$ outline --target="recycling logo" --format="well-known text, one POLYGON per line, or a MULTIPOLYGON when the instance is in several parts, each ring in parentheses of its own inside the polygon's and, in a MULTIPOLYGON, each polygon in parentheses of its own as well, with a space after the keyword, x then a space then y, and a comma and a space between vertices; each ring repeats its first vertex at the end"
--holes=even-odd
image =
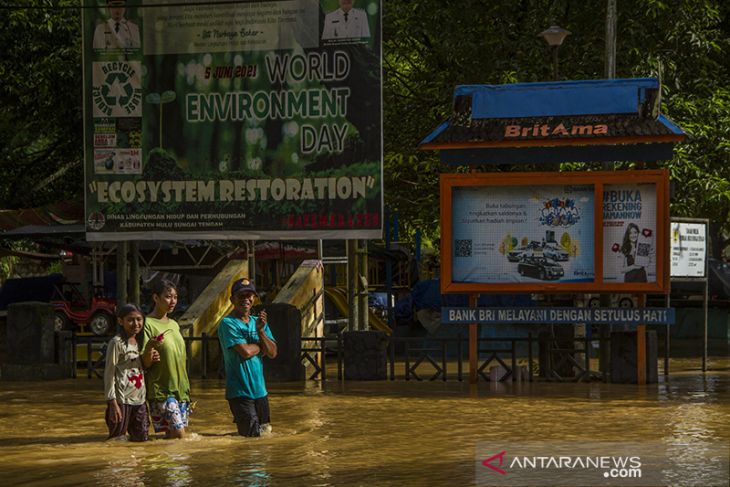
POLYGON ((142 117, 142 95, 140 75, 141 69, 141 62, 93 62, 92 91, 94 117, 142 117))

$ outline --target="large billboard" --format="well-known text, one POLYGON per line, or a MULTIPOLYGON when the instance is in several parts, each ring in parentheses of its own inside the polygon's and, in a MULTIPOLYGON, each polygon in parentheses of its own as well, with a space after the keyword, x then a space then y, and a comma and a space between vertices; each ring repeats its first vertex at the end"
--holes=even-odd
POLYGON ((505 173, 445 174, 441 176, 442 261, 441 292, 588 292, 593 291, 662 292, 668 284, 668 174, 664 171, 633 171, 629 172, 553 173, 505 173))
POLYGON ((83 19, 86 211, 88 240, 312 238, 376 238, 382 235, 382 149, 381 0, 339 0, 215 1, 208 2, 85 0, 83 19))

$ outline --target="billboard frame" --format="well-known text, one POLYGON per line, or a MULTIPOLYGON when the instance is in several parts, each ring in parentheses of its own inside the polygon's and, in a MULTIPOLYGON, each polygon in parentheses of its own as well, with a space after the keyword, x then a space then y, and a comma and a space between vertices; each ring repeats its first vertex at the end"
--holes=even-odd
POLYGON ((627 172, 583 172, 560 173, 542 172, 520 173, 490 173, 442 174, 440 180, 441 236, 441 292, 446 294, 453 293, 558 293, 595 292, 652 293, 663 294, 669 287, 669 244, 669 174, 667 170, 638 170, 627 172), (594 207, 594 278, 592 282, 534 283, 466 283, 453 281, 452 274, 453 259, 452 210, 453 189, 464 187, 472 188, 502 186, 545 186, 550 185, 593 185, 595 202, 594 207), (603 264, 604 253, 603 232, 603 193, 605 185, 632 184, 653 183, 656 188, 656 281, 644 283, 605 283, 603 264))

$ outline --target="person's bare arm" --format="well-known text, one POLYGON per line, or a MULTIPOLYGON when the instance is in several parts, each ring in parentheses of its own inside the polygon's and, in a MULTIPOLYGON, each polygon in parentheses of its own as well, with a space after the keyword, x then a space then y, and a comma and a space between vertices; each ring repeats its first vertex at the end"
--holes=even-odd
POLYGON ((144 351, 141 356, 143 366, 146 370, 155 363, 160 361, 160 355, 157 349, 159 342, 155 339, 151 339, 147 344, 144 351))
POLYGON ((269 338, 264 329, 267 322, 267 315, 265 310, 262 310, 256 323, 257 331, 259 337, 261 352, 263 355, 272 359, 276 357, 278 353, 277 343, 269 338))
POLYGON ((245 361, 259 354, 261 350, 259 346, 255 344, 248 344, 240 343, 242 344, 237 344, 232 347, 245 361))

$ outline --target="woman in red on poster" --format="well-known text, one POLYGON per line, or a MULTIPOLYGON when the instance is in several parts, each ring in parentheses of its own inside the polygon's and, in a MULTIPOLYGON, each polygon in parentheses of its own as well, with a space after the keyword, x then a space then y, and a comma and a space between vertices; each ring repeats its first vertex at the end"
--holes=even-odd
POLYGON ((636 259, 638 244, 637 246, 640 231, 638 226, 634 223, 629 223, 624 236, 621 251, 624 256, 624 266, 620 269, 624 276, 624 282, 647 282, 647 275, 644 266, 637 264, 636 259))

